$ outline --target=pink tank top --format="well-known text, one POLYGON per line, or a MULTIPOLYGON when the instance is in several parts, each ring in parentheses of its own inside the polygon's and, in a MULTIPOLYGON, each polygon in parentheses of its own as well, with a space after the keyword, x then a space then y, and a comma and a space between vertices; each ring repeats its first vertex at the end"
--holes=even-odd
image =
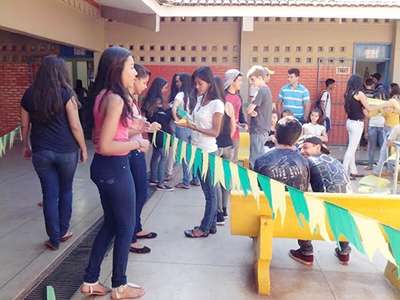
MULTIPOLYGON (((101 101, 104 96, 106 91, 102 90, 96 97, 93 109, 94 125, 94 138, 95 148, 96 152, 100 154, 98 150, 98 143, 102 126, 103 126, 104 116, 100 110, 99 111, 101 101)), ((116 133, 113 139, 115 141, 129 141, 129 123, 132 121, 128 118, 127 127, 123 125, 121 119, 118 125, 116 133)), ((119 156, 123 156, 129 154, 129 152, 125 152, 123 153, 115 153, 112 155, 119 156)))

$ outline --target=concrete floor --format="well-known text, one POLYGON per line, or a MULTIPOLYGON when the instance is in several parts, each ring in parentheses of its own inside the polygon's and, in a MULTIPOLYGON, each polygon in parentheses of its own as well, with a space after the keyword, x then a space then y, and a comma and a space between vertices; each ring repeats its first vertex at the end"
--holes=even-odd
MULTIPOLYGON (((145 243, 152 248, 152 253, 145 255, 130 254, 128 269, 128 277, 130 281, 144 286, 146 291, 145 299, 267 299, 257 295, 253 273, 253 251, 251 238, 230 236, 229 224, 219 228, 218 233, 206 239, 194 240, 186 239, 183 235, 183 230, 199 223, 203 212, 204 202, 200 188, 196 188, 189 191, 157 192, 145 206, 143 213, 145 227, 158 233, 160 237, 145 243)), ((20 292, 30 287, 38 277, 43 275, 53 263, 69 250, 74 242, 102 215, 96 188, 89 180, 89 163, 79 166, 75 182, 75 193, 72 222, 72 229, 76 235, 72 241, 62 245, 60 251, 54 252, 45 250, 43 243, 46 239, 42 213, 37 204, 41 199, 41 195, 39 183, 30 161, 22 160, 18 145, 0 160, 0 267, 0 300, 19 298, 20 292)), ((382 257, 376 256, 373 262, 353 251, 351 264, 347 267, 340 266, 333 255, 334 243, 315 242, 316 260, 313 268, 305 267, 291 260, 287 255, 288 250, 297 246, 295 240, 275 239, 271 272, 272 280, 272 294, 268 299, 380 299, 400 299, 400 295, 390 287, 383 277, 383 270, 386 263, 382 257)), ((109 285, 111 272, 111 256, 110 252, 104 261, 102 269, 102 280, 109 285)), ((73 299, 84 299, 78 292, 73 299)))

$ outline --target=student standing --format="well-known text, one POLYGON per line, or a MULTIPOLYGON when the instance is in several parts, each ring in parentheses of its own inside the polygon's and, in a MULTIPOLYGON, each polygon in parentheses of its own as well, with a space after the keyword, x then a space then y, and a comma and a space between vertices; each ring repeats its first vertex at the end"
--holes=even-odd
POLYGON ((62 59, 55 56, 48 56, 43 59, 32 86, 26 90, 21 101, 22 136, 24 147, 24 157, 32 157, 32 162, 35 170, 40 180, 43 197, 43 210, 46 229, 49 239, 44 245, 51 250, 58 250, 60 242, 66 241, 73 236, 69 230, 72 208, 73 192, 72 188, 74 176, 79 158, 83 162, 87 160, 87 150, 79 117, 77 98, 71 86, 65 63, 62 59))
POLYGON ((133 150, 145 150, 146 145, 137 140, 133 141, 129 140, 129 124, 132 119, 132 108, 128 90, 135 78, 134 61, 129 50, 118 47, 112 47, 105 50, 101 57, 95 82, 94 92, 98 95, 95 100, 93 111, 94 119, 94 141, 96 150, 91 167, 91 178, 98 187, 104 214, 104 222, 94 241, 88 265, 81 288, 82 293, 89 296, 102 296, 108 293, 108 289, 98 282, 101 264, 111 242, 114 237, 112 279, 112 299, 126 299, 137 298, 144 295, 144 290, 140 287, 127 283, 126 271, 130 244, 135 226, 135 188, 129 162, 129 153, 133 150))
POLYGON ((289 83, 283 86, 280 91, 279 96, 279 100, 277 104, 278 109, 279 113, 286 109, 291 110, 296 118, 304 125, 305 121, 309 114, 311 105, 310 100, 310 95, 308 89, 303 85, 299 83, 300 70, 296 68, 288 69, 288 79, 289 83))
POLYGON ((271 91, 267 84, 270 80, 270 76, 275 72, 261 66, 253 66, 248 72, 247 76, 252 86, 258 89, 257 93, 250 104, 247 109, 247 113, 250 118, 250 155, 249 160, 252 167, 254 167, 255 160, 259 157, 264 154, 264 146, 268 138, 271 126, 272 102, 272 96, 271 91))
POLYGON ((331 78, 328 78, 325 82, 325 89, 322 93, 320 99, 317 101, 316 106, 322 113, 322 117, 324 120, 324 125, 328 134, 331 129, 331 120, 332 100, 331 95, 333 90, 335 86, 335 80, 331 78))
MULTIPOLYGON (((216 155, 218 148, 216 138, 219 135, 224 113, 224 104, 219 95, 214 79, 213 73, 209 67, 201 67, 194 72, 192 76, 195 86, 197 96, 198 94, 197 103, 193 112, 193 122, 186 125, 193 130, 193 144, 207 153, 216 155)), ((185 236, 191 238, 205 238, 211 233, 216 233, 217 204, 216 191, 216 187, 212 182, 210 172, 207 172, 206 178, 201 177, 201 185, 204 195, 206 203, 205 208, 204 215, 200 225, 188 230, 184 232, 185 236)))

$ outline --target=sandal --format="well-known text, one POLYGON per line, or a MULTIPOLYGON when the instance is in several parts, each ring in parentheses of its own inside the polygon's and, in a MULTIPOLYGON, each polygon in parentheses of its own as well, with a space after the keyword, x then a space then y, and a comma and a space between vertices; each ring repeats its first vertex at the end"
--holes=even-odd
POLYGON ((136 238, 139 239, 153 239, 157 237, 158 236, 157 233, 153 232, 151 232, 145 235, 136 235, 136 238))
POLYGON ((185 236, 189 238, 204 238, 208 237, 209 233, 204 232, 199 228, 193 228, 195 229, 185 230, 184 232, 185 236))
POLYGON ((115 288, 112 289, 111 299, 115 300, 130 299, 134 299, 142 297, 145 293, 143 288, 137 285, 130 283, 125 284, 127 285, 123 285, 119 287, 115 288))
POLYGON ((81 285, 80 290, 80 291, 83 295, 88 296, 104 296, 110 292, 111 292, 111 289, 105 286, 98 282, 92 283, 85 283, 85 282, 81 285))
POLYGON ((133 253, 140 254, 146 254, 151 252, 151 249, 149 247, 145 246, 141 247, 143 248, 138 248, 131 246, 130 247, 129 251, 133 253))
POLYGON ((65 242, 69 240, 73 235, 73 233, 69 231, 69 233, 68 231, 65 235, 60 238, 61 243, 62 242, 65 242))
POLYGON ((49 240, 45 242, 45 247, 50 250, 55 251, 59 249, 59 246, 56 246, 49 240))

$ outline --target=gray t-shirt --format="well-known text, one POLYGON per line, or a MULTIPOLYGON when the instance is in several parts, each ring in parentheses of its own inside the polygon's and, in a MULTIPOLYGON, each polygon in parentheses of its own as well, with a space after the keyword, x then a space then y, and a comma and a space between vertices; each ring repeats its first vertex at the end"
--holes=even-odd
POLYGON ((250 134, 263 134, 268 133, 271 127, 272 105, 272 96, 270 88, 267 86, 261 86, 258 91, 251 104, 256 104, 255 112, 256 111, 258 116, 250 118, 250 134))

